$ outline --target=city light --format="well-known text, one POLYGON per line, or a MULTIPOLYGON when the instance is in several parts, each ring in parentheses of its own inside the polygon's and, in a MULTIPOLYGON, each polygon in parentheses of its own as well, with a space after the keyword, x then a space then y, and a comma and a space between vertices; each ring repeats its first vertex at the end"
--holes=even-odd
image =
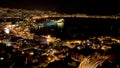
MULTIPOLYGON (((115 25, 119 23, 118 18, 119 20, 120 16, 116 16, 112 15, 105 16, 81 14, 61 14, 56 12, 48 11, 50 12, 35 10, 28 10, 18 9, 0 8, 1 15, 0 20, 1 20, 0 27, 1 25, 0 32, 0 64, 4 64, 9 67, 12 68, 19 68, 19 66, 23 67, 44 68, 55 68, 53 67, 48 67, 52 65, 55 66, 55 64, 59 66, 65 65, 67 66, 63 68, 70 68, 68 67, 79 68, 96 68, 99 66, 103 66, 103 62, 109 65, 113 65, 119 67, 119 59, 120 41, 120 37, 116 37, 115 33, 110 30, 110 31, 106 30, 104 30, 105 29, 111 29, 113 28, 111 24, 112 20, 113 22, 116 30, 117 32, 117 26, 119 29, 119 25, 115 25), (110 24, 103 24, 103 25, 96 29, 94 27, 94 23, 96 28, 96 23, 98 22, 102 19, 109 20, 110 18, 110 24), (90 32, 89 30, 88 31, 90 25, 91 27, 90 32), (107 31, 110 35, 104 33, 107 31), (77 18, 77 20, 72 20, 74 19, 72 18, 77 18), (109 28, 105 28, 109 25, 110 26, 109 28), (103 27, 102 26, 106 26, 103 30, 103 27), (87 21, 88 25, 85 25, 87 21), (80 20, 77 22, 78 18, 80 20), (87 19, 90 18, 90 21, 87 19), (77 27, 81 27, 82 28, 77 28, 77 27), (102 33, 99 35, 97 34, 102 33), (94 18, 95 20, 92 19, 94 18), (97 22, 96 21, 97 18, 97 22)), ((119 31, 118 34, 119 36, 119 31)))
POLYGON ((7 28, 4 28, 5 33, 9 34, 10 32, 11 31, 7 28))

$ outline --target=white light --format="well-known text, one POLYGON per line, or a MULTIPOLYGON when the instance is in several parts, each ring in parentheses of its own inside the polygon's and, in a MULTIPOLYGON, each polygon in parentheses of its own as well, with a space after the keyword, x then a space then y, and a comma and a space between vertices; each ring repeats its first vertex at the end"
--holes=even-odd
POLYGON ((61 19, 57 21, 57 26, 61 28, 63 28, 64 24, 64 19, 61 19))
POLYGON ((64 24, 63 22, 59 22, 57 23, 58 27, 63 28, 64 24))
POLYGON ((6 46, 12 46, 12 43, 11 42, 7 42, 6 46))
POLYGON ((4 60, 3 56, 2 58, 1 56, 0 60, 4 60))
POLYGON ((9 34, 10 32, 11 31, 7 28, 4 28, 5 33, 9 34))
POLYGON ((34 52, 30 52, 29 55, 34 55, 34 52))
POLYGON ((47 38, 51 38, 50 34, 49 36, 48 34, 47 38))
POLYGON ((12 25, 12 27, 15 27, 17 25, 12 25))

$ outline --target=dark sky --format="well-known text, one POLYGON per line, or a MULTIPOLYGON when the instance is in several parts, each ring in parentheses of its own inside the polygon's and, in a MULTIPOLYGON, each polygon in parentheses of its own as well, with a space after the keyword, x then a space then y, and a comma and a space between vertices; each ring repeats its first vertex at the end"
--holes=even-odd
POLYGON ((96 14, 116 14, 120 12, 120 8, 119 7, 120 5, 118 1, 116 0, 0 0, 0 7, 16 8, 30 9, 34 9, 47 10, 51 10, 60 12, 73 13, 81 13, 96 14))

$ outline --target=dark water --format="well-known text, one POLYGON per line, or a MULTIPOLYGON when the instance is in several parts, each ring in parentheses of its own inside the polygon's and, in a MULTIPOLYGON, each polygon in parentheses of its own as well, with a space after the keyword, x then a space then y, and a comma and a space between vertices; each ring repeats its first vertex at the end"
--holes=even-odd
MULTIPOLYGON (((119 28, 120 24, 120 19, 103 19, 87 18, 64 18, 65 20, 64 24, 65 23, 63 30, 62 28, 62 33, 61 30, 57 29, 56 29, 52 32, 51 32, 54 36, 59 37, 62 39, 83 39, 96 36, 117 36, 118 38, 120 31, 120 26, 119 28)), ((57 18, 51 18, 53 19, 57 19, 57 18)), ((59 19, 61 18, 58 18, 58 20, 59 19)))

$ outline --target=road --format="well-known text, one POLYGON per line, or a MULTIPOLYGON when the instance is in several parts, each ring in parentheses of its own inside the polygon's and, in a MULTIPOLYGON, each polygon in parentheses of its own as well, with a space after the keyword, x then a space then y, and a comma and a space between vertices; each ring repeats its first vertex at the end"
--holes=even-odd
POLYGON ((97 68, 97 66, 102 64, 105 60, 103 59, 96 59, 86 58, 88 59, 84 59, 80 64, 78 68, 97 68))

